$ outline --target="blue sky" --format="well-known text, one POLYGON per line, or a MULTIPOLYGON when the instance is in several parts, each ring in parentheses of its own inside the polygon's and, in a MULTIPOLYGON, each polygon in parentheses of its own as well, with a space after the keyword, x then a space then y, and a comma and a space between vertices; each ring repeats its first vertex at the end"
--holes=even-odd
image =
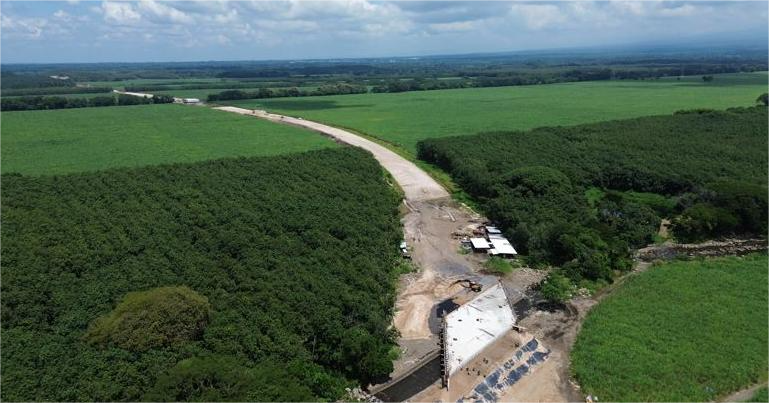
POLYGON ((595 1, 546 2, 506 1, 477 2, 333 0, 323 1, 143 1, 0 1, 1 54, 3 63, 40 62, 178 61, 290 59, 393 56, 487 52, 647 43, 666 43, 701 37, 748 36, 766 42, 768 2, 595 1))

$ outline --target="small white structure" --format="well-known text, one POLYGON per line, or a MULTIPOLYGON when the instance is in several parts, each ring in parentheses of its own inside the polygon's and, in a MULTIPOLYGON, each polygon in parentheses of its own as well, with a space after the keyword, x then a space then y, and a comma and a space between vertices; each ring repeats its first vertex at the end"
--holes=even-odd
POLYGON ((467 304, 444 316, 443 338, 444 346, 444 384, 448 389, 448 382, 450 377, 470 362, 488 346, 500 338, 516 324, 515 317, 504 290, 499 283, 489 288, 467 304))
POLYGON ((503 236, 501 230, 495 226, 485 226, 486 237, 490 246, 487 252, 489 255, 509 258, 514 258, 517 254, 517 252, 506 237, 503 236))
POLYGON ((486 251, 490 249, 491 245, 483 238, 470 238, 470 240, 472 247, 474 251, 486 251))
POLYGON ((200 99, 196 98, 183 98, 182 101, 182 103, 187 104, 196 104, 201 102, 200 99))
POLYGON ((507 239, 503 238, 491 238, 490 242, 493 248, 488 251, 489 254, 494 256, 509 257, 515 257, 517 254, 517 252, 507 239))
POLYGON ((486 232, 489 236, 494 235, 501 235, 502 231, 497 228, 498 227, 492 226, 486 226, 486 232))

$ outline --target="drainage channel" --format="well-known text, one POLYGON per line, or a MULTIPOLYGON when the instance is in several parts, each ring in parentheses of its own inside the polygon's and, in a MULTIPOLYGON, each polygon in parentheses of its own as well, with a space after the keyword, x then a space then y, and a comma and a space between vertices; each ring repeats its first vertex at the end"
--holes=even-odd
POLYGON ((441 355, 437 354, 436 356, 426 362, 420 367, 409 374, 400 380, 373 395, 384 402, 401 402, 410 398, 428 387, 440 379, 441 373, 441 355))

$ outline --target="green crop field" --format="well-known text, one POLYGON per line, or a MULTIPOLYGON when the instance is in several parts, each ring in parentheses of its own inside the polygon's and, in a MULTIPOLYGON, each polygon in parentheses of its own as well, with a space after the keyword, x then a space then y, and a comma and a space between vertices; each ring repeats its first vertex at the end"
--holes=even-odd
POLYGON ((334 142, 312 132, 206 108, 171 104, 9 112, 1 113, 3 149, 2 169, 4 173, 16 172, 24 174, 57 174, 117 167, 179 162, 188 162, 234 156, 253 156, 272 155, 330 147, 336 147, 334 142))
POLYGON ((705 84, 700 77, 687 77, 681 80, 669 79, 638 81, 604 81, 492 88, 463 89, 383 94, 369 94, 282 99, 230 101, 233 105, 260 108, 349 128, 374 136, 403 147, 410 152, 415 152, 417 141, 427 138, 471 134, 487 131, 528 129, 543 126, 567 125, 659 114, 667 114, 682 109, 705 108, 723 109, 728 107, 752 105, 760 94, 767 91, 767 72, 716 75, 714 81, 705 84))
POLYGON ((767 262, 766 254, 685 262, 673 262, 650 268, 647 272, 632 276, 612 295, 608 297, 590 312, 577 339, 572 354, 572 371, 586 394, 596 395, 603 401, 709 401, 767 379, 767 367, 767 262))

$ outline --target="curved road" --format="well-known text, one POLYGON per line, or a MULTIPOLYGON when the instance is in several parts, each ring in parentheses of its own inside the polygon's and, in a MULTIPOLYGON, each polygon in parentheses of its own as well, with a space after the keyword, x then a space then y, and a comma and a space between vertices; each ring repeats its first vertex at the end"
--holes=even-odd
POLYGON ((372 153, 379 162, 394 178, 403 190, 407 201, 417 202, 449 197, 449 193, 426 173, 411 162, 390 150, 374 142, 347 131, 319 123, 282 115, 270 113, 262 110, 253 110, 229 106, 213 108, 219 110, 257 117, 280 123, 298 126, 322 133, 344 143, 365 149, 372 153))

